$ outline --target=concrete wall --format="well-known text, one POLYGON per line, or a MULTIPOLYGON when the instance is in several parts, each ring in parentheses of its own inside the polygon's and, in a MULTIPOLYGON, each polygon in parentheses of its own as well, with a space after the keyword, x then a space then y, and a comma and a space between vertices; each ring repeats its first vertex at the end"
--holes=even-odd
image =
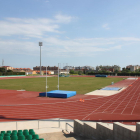
POLYGON ((84 123, 84 136, 88 138, 96 138, 97 136, 96 127, 96 123, 88 124, 90 123, 84 123))
POLYGON ((96 125, 97 133, 97 137, 95 138, 98 138, 100 140, 107 140, 105 139, 109 140, 113 140, 113 126, 111 127, 112 126, 108 126, 104 123, 97 123, 96 125))
POLYGON ((117 139, 122 140, 126 140, 124 139, 131 140, 137 140, 136 137, 136 126, 125 125, 117 122, 113 124, 114 139, 115 140, 119 140, 117 139))
POLYGON ((136 125, 136 130, 137 140, 140 140, 140 123, 139 121, 136 125))
POLYGON ((74 133, 78 135, 84 135, 84 123, 78 120, 74 120, 74 133))
POLYGON ((89 123, 85 122, 84 123, 78 120, 75 120, 74 123, 74 133, 78 135, 83 133, 83 136, 94 139, 99 140, 140 140, 140 123, 137 123, 135 127, 135 125, 125 125, 121 123, 118 122, 114 123, 102 123, 88 122, 89 123), (94 123, 94 125, 92 124, 94 123))

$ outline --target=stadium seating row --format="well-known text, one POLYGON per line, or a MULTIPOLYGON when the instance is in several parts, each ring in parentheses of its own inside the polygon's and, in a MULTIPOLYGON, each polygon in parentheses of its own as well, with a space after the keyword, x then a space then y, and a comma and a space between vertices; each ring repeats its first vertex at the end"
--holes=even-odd
POLYGON ((0 134, 0 140, 43 140, 45 139, 39 138, 39 136, 37 133, 36 135, 33 129, 28 129, 30 130, 24 129, 26 130, 17 130, 19 131, 15 130, 1 131, 0 134))

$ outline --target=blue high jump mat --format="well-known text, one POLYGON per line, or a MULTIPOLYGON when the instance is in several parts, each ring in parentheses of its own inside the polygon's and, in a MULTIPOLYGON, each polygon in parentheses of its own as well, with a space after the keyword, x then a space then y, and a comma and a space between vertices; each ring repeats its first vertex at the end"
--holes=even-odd
POLYGON ((116 87, 106 87, 101 89, 102 90, 109 90, 118 91, 122 88, 116 87))
MULTIPOLYGON (((61 98, 68 98, 76 95, 76 91, 72 91, 58 90, 55 90, 47 92, 47 97, 61 98)), ((42 93, 39 93, 39 96, 46 96, 46 92, 42 93)))

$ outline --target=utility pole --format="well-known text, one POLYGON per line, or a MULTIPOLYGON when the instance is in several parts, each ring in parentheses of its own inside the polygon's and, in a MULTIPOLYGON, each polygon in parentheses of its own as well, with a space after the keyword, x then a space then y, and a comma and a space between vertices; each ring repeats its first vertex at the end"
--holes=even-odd
POLYGON ((4 59, 2 59, 2 66, 4 66, 4 59))

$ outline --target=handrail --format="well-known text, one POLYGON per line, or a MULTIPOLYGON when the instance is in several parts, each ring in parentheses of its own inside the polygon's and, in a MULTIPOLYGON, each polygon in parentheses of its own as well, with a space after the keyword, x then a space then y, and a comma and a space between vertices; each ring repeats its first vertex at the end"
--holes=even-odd
POLYGON ((65 129, 68 133, 67 126, 68 124, 71 128, 75 128, 73 126, 67 123, 65 125, 65 129))

